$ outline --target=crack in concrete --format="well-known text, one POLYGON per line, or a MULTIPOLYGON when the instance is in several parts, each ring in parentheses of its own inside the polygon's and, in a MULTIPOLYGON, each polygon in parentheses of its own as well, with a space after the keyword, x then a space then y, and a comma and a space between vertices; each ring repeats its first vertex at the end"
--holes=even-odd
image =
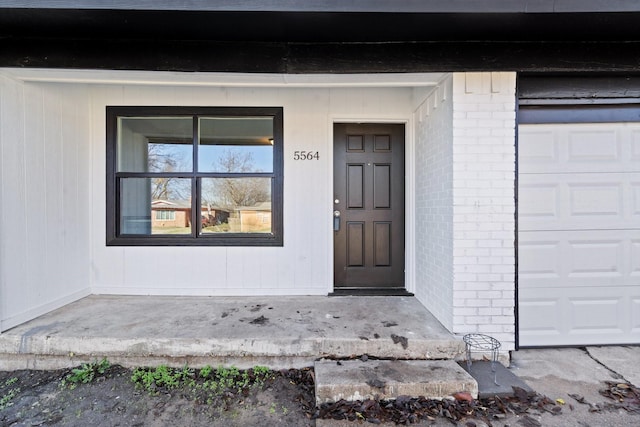
POLYGON ((591 359, 603 367, 611 373, 613 379, 626 381, 626 383, 630 383, 623 375, 612 369, 604 363, 602 362, 589 352, 588 347, 581 347, 580 349, 586 353, 591 359))

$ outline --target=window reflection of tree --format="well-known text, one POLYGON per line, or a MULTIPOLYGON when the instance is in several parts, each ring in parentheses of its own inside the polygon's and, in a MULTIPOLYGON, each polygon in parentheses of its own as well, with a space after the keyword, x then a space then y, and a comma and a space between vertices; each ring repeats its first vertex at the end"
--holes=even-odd
MULTIPOLYGON (((271 202, 270 179, 257 177, 243 177, 233 178, 232 177, 207 179, 203 184, 204 189, 203 194, 204 201, 213 205, 230 210, 244 206, 254 206, 260 202, 271 202)), ((226 149, 216 160, 216 169, 228 173, 237 173, 260 172, 255 169, 252 153, 233 149, 226 149)))
MULTIPOLYGON (((150 142, 148 145, 148 151, 147 155, 148 169, 151 172, 173 172, 185 170, 184 163, 183 152, 176 148, 176 144, 164 143, 156 143, 150 142)), ((151 192, 152 200, 187 200, 190 196, 190 184, 188 179, 183 179, 172 177, 153 177, 151 184, 151 192)))

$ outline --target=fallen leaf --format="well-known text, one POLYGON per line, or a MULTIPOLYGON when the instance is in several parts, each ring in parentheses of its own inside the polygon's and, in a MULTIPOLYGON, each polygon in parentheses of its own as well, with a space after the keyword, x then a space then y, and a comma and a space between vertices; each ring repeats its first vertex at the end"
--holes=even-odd
POLYGON ((575 394, 569 394, 570 398, 571 397, 579 403, 583 404, 587 404, 587 403, 584 398, 585 397, 575 394))
POLYGON ((456 392, 458 393, 454 393, 453 396, 457 401, 464 401, 471 402, 475 399, 471 396, 471 394, 467 392, 456 392))
POLYGON ((512 388, 516 397, 521 403, 525 403, 529 400, 527 391, 521 388, 516 386, 512 386, 512 388))
POLYGON ((563 405, 565 404, 565 401, 561 398, 557 398, 556 401, 558 404, 563 405))

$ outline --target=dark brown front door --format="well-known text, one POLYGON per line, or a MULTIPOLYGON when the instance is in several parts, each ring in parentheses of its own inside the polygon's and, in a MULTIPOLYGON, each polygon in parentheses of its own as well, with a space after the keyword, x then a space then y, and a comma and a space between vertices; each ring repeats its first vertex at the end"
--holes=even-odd
POLYGON ((353 124, 341 123, 334 126, 334 287, 339 288, 404 288, 404 124, 353 124))

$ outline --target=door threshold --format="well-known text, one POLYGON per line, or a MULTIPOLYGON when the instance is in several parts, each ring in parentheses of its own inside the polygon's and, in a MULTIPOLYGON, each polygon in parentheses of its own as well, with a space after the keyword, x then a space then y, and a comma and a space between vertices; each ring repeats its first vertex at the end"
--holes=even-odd
POLYGON ((329 296, 414 296, 414 294, 409 292, 404 288, 396 287, 398 288, 377 288, 355 287, 349 288, 335 288, 333 293, 329 293, 329 296))

